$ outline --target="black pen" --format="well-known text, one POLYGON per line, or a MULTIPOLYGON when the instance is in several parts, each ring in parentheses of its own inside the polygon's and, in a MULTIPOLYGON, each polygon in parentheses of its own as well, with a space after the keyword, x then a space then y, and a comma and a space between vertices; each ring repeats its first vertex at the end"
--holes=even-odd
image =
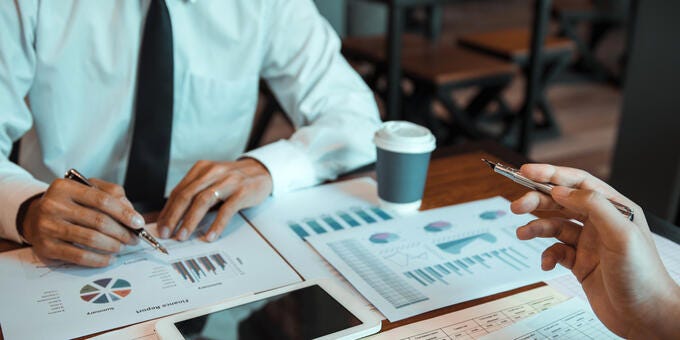
MULTIPOLYGON (((143 228, 135 229, 129 226, 122 224, 125 228, 145 241, 155 249, 167 255, 168 253, 167 249, 162 246, 154 237, 143 228)), ((71 169, 65 173, 64 178, 69 179, 90 187, 95 187, 90 181, 76 170, 75 169, 71 169)))
MULTIPOLYGON (((534 190, 550 195, 554 185, 550 183, 542 183, 534 181, 522 175, 517 169, 503 165, 503 164, 491 162, 485 159, 481 159, 497 173, 502 175, 512 180, 517 183, 534 190)), ((614 206, 617 210, 627 217, 630 221, 634 221, 634 214, 632 209, 618 202, 608 199, 614 206)))

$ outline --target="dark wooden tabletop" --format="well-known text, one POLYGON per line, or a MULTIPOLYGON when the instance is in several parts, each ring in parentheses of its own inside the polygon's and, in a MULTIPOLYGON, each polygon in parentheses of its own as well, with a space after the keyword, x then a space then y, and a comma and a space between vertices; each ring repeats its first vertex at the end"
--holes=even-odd
MULTIPOLYGON (((503 162, 510 165, 518 166, 529 161, 520 155, 490 142, 468 144, 461 146, 447 148, 436 151, 431 162, 422 206, 423 210, 435 208, 497 196, 502 196, 509 200, 514 200, 529 190, 493 173, 480 159, 482 158, 503 162)), ((510 291, 458 304, 423 314, 394 323, 383 321, 383 331, 395 328, 410 323, 427 319, 467 308, 544 285, 544 283, 537 283, 510 291)), ((19 246, 8 241, 0 240, 0 252, 18 248, 19 246)), ((352 177, 371 175, 375 176, 373 172, 355 173, 352 177)))

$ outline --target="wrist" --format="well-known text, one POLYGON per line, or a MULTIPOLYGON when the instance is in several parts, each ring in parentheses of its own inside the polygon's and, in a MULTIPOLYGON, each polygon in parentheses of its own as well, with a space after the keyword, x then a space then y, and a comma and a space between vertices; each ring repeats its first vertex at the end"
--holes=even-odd
POLYGON ((45 193, 40 193, 26 199, 20 206, 17 212, 16 221, 16 228, 17 232, 21 239, 22 243, 27 244, 31 244, 27 241, 26 232, 27 228, 26 227, 32 215, 31 209, 35 204, 45 193))

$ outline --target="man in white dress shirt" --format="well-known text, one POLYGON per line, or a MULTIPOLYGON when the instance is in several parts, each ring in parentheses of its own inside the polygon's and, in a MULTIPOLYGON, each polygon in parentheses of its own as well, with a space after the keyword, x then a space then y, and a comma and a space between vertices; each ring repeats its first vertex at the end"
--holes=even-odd
MULTIPOLYGON (((168 197, 158 220, 161 236, 187 239, 211 206, 220 205, 216 221, 204 235, 206 242, 215 239, 238 210, 261 203, 267 196, 311 186, 373 161, 375 156, 371 138, 380 121, 372 93, 341 56, 339 39, 309 0, 273 0, 187 1, 183 0, 91 1, 62 0, 56 1, 0 1, 0 191, 0 237, 31 244, 39 255, 89 266, 106 266, 122 245, 137 242, 121 225, 140 227, 144 223, 127 183, 141 183, 130 178, 138 168, 131 165, 131 154, 149 140, 141 124, 144 111, 170 111, 166 119, 150 127, 149 131, 168 120, 167 140, 150 146, 167 145, 162 178, 167 174, 160 195, 168 197), (291 139, 279 141, 244 154, 255 111, 260 78, 266 81, 297 129, 291 139), (95 189, 59 178, 72 166, 94 180, 95 189), (19 166, 7 160, 13 143, 22 137, 19 166), (157 54, 166 47, 173 53, 157 54), (161 36, 161 45, 153 41, 161 36)), ((146 193, 135 184, 132 189, 146 193)))

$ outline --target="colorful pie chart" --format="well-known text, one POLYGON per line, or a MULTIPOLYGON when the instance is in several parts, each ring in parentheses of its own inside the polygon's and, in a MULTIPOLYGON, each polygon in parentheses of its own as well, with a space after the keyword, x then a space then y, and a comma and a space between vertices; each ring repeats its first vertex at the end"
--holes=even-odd
POLYGON ((493 220, 497 219, 506 215, 506 212, 502 210, 498 210, 494 211, 487 211, 480 214, 479 217, 484 220, 493 220))
POLYGON ((434 222, 430 223, 424 227, 424 230, 428 232, 440 232, 445 231, 451 229, 452 225, 451 223, 444 221, 436 221, 438 222, 434 222))
POLYGON ((378 233, 371 235, 369 239, 371 243, 380 244, 386 244, 395 241, 399 239, 399 237, 397 234, 385 232, 386 233, 378 233))
POLYGON ((128 296, 133 291, 130 283, 124 279, 102 278, 94 281, 82 287, 80 291, 80 296, 83 301, 98 304, 104 304, 120 300, 128 296))

